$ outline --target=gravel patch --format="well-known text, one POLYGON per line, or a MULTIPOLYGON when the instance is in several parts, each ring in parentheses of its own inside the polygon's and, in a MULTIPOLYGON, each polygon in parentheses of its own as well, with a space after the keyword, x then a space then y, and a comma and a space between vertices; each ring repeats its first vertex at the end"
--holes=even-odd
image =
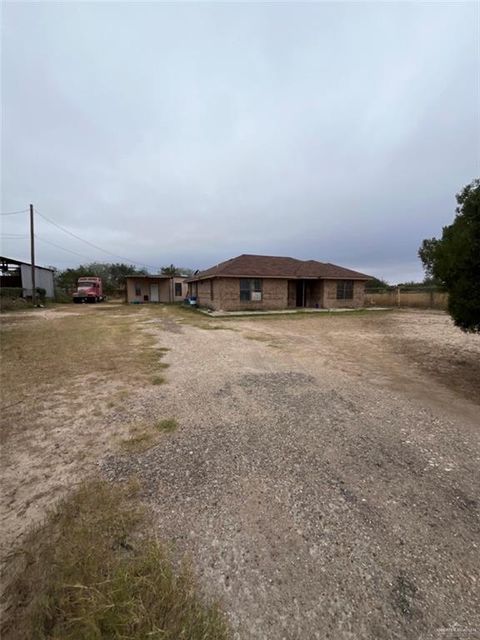
POLYGON ((456 624, 470 629, 478 608, 479 470, 478 405, 473 398, 466 400, 458 388, 429 373, 424 364, 411 358, 412 343, 418 340, 431 344, 429 358, 434 359, 438 332, 448 334, 451 345, 469 355, 480 344, 455 330, 444 315, 436 314, 435 329, 418 316, 397 314, 362 317, 311 317, 299 319, 259 319, 227 323, 237 331, 208 331, 184 324, 181 333, 166 326, 158 330, 162 345, 169 347, 169 382, 154 399, 143 389, 138 404, 146 415, 174 416, 180 428, 144 454, 108 456, 102 463, 102 473, 116 483, 136 474, 160 537, 174 542, 179 555, 190 554, 204 589, 222 600, 238 639, 350 639, 435 637, 456 624), (275 349, 264 341, 247 339, 254 332, 273 336, 275 349))

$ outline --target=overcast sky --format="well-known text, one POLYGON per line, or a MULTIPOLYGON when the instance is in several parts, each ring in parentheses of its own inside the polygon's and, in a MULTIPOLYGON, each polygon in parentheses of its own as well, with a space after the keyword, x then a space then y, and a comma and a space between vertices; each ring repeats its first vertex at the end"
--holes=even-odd
MULTIPOLYGON (((74 233, 119 256, 152 266, 171 264, 201 269, 241 253, 287 255, 349 266, 393 282, 424 277, 416 253, 423 238, 441 234, 441 227, 453 220, 456 192, 479 173, 479 5, 475 3, 316 3, 239 4, 68 3, 8 3, 3 5, 2 84, 2 212, 22 210, 32 201, 39 211, 74 233)), ((90 260, 117 261, 112 257, 67 235, 41 218, 37 218, 37 262, 62 268, 90 260)), ((28 233, 28 214, 2 216, 2 254, 23 259, 29 258, 28 239, 4 235, 28 233)))

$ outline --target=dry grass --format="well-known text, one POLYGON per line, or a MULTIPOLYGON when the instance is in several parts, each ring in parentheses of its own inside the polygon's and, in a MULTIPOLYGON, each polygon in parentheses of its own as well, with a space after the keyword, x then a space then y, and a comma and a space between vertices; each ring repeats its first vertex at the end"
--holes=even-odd
POLYGON ((235 330, 232 328, 228 327, 228 319, 225 321, 214 317, 210 317, 201 312, 197 309, 177 304, 167 305, 167 313, 165 313, 165 309, 160 306, 153 310, 154 313, 161 313, 163 317, 175 320, 180 324, 190 325, 199 328, 207 330, 235 330))
POLYGON ((132 453, 137 453, 145 451, 152 447, 154 444, 154 434, 149 431, 142 431, 144 432, 133 433, 130 437, 123 440, 120 443, 121 448, 126 451, 132 453))
POLYGON ((32 532, 15 559, 16 574, 6 591, 7 609, 2 621, 2 639, 7 640, 90 640, 101 638, 137 640, 149 638, 160 640, 223 640, 229 636, 225 622, 216 605, 205 604, 199 596, 191 573, 185 564, 175 573, 168 551, 158 541, 141 537, 135 532, 147 526, 143 512, 133 501, 135 491, 131 486, 121 489, 99 482, 83 485, 76 494, 59 504, 43 526, 32 532))
POLYGON ((169 433, 174 431, 178 428, 178 423, 174 418, 158 420, 155 424, 148 424, 144 422, 138 422, 130 425, 129 432, 129 437, 120 441, 120 447, 125 451, 133 453, 145 451, 159 443, 160 433, 169 433))
POLYGON ((0 384, 2 400, 2 438, 11 437, 14 431, 34 427, 37 403, 46 403, 53 393, 58 400, 59 393, 72 406, 76 400, 88 405, 91 397, 98 404, 112 402, 112 385, 108 390, 105 382, 119 386, 133 388, 150 380, 155 384, 161 384, 166 379, 156 373, 168 366, 160 361, 167 351, 155 349, 153 337, 127 315, 89 313, 51 319, 19 319, 3 322, 1 347, 3 364, 0 374, 0 384), (28 426, 24 419, 29 414, 28 426))

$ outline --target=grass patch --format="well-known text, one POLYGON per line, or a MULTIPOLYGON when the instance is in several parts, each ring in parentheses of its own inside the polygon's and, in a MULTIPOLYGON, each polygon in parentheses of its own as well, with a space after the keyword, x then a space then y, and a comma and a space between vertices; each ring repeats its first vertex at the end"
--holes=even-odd
POLYGON ((160 421, 155 425, 155 426, 158 431, 168 432, 172 432, 176 430, 178 428, 178 424, 176 420, 174 419, 165 419, 160 421))
POLYGON ((199 328, 209 330, 226 329, 227 327, 223 326, 223 322, 214 317, 212 318, 206 315, 197 309, 179 304, 171 304, 164 307, 159 307, 163 318, 169 318, 177 322, 181 325, 190 325, 199 328))
POLYGON ((179 425, 175 419, 170 418, 158 421, 154 424, 142 422, 132 423, 129 428, 129 436, 120 441, 120 447, 125 451, 133 453, 143 452, 158 444, 161 432, 166 433, 172 432, 176 430, 179 425))
MULTIPOLYGON (((112 387, 120 382, 132 391, 157 376, 159 358, 166 352, 155 350, 155 338, 141 329, 135 319, 126 316, 115 317, 111 314, 90 313, 80 308, 81 313, 46 320, 33 315, 13 318, 13 323, 2 322, 1 353, 4 366, 0 368, 0 386, 3 405, 1 415, 3 441, 26 429, 36 428, 37 405, 45 402, 53 391, 58 394, 66 393, 65 402, 78 398, 87 398, 93 394, 98 402, 114 401, 112 387), (25 412, 33 417, 27 421, 22 419, 25 412)), ((163 378, 153 384, 164 382, 163 378)))
POLYGON ((152 384, 155 385, 160 385, 165 383, 166 381, 165 377, 161 376, 156 376, 152 378, 152 384))
POLYGON ((262 321, 269 320, 275 321, 286 320, 301 320, 317 318, 327 318, 335 317, 339 319, 343 317, 360 316, 369 316, 390 313, 394 309, 373 309, 364 308, 360 309, 330 310, 324 310, 316 312, 311 312, 301 309, 297 311, 292 311, 288 313, 276 312, 259 312, 250 315, 246 313, 243 315, 218 316, 212 319, 223 322, 254 321, 257 319, 262 321))
POLYGON ((215 604, 206 603, 200 596, 191 572, 185 563, 176 573, 169 552, 158 541, 139 536, 138 531, 147 527, 145 512, 134 503, 135 490, 131 486, 114 488, 104 483, 94 482, 82 486, 76 494, 60 503, 43 526, 32 532, 22 548, 14 558, 14 576, 6 590, 7 608, 2 620, 2 639, 7 640, 91 640, 103 638, 137 640, 226 640, 230 635, 222 615, 215 604))
POLYGON ((145 451, 152 447, 153 443, 153 434, 148 432, 144 432, 133 435, 129 438, 122 440, 120 444, 121 448, 128 452, 134 453, 133 452, 137 453, 145 451))

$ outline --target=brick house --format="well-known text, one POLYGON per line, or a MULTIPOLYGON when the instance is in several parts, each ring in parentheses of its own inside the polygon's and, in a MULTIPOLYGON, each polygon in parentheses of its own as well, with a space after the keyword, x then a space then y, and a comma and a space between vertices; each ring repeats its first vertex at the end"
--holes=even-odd
POLYGON ((240 310, 268 310, 298 308, 359 308, 364 306, 364 295, 365 283, 372 277, 355 271, 328 263, 323 263, 313 260, 302 261, 292 258, 244 254, 197 273, 187 279, 189 295, 196 296, 199 305, 215 310, 233 311, 240 310))
POLYGON ((187 297, 187 287, 184 277, 180 276, 173 277, 161 275, 134 275, 126 277, 126 301, 130 303, 140 304, 141 303, 162 303, 181 302, 187 297))

